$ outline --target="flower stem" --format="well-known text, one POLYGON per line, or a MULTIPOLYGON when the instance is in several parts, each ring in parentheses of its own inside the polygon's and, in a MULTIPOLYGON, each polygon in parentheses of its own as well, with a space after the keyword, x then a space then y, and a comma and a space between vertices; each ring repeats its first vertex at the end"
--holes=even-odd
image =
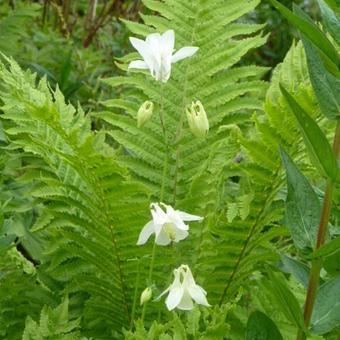
MULTIPOLYGON (((151 260, 149 270, 148 281, 147 279, 148 286, 151 286, 152 284, 152 278, 153 274, 154 262, 156 251, 156 242, 154 242, 152 252, 151 260)), ((143 305, 142 314, 141 319, 143 323, 144 319, 146 311, 146 307, 148 303, 149 302, 145 302, 143 305)))
POLYGON ((169 151, 168 140, 165 123, 164 118, 164 96, 163 92, 164 88, 164 84, 162 82, 160 93, 161 91, 160 104, 160 111, 159 113, 161 126, 162 126, 164 142, 166 149, 165 156, 163 164, 162 181, 161 180, 160 197, 159 199, 161 203, 162 202, 164 198, 165 183, 166 173, 167 175, 168 163, 169 151))
MULTIPOLYGON (((304 307, 304 318, 305 328, 308 329, 310 322, 312 314, 318 287, 319 286, 320 272, 322 268, 322 257, 317 259, 312 260, 312 265, 309 280, 306 299, 304 307)), ((318 250, 325 242, 330 214, 332 202, 332 196, 335 183, 331 180, 328 180, 325 192, 321 214, 317 239, 317 243, 315 249, 318 250)), ((337 121, 335 134, 333 144, 333 151, 337 159, 339 157, 340 145, 340 120, 337 121)), ((306 335, 304 330, 300 329, 297 336, 297 340, 302 340, 306 339, 306 335)))
MULTIPOLYGON (((164 86, 162 82, 160 93, 160 109, 159 113, 160 121, 163 133, 164 141, 166 148, 166 152, 163 164, 163 168, 161 184, 159 199, 160 202, 162 202, 164 198, 165 184, 165 179, 167 174, 168 164, 168 155, 169 151, 168 144, 168 140, 164 118, 164 92, 163 94, 164 86)), ((148 279, 148 285, 151 286, 152 284, 152 280, 154 264, 155 257, 156 251, 156 242, 154 242, 152 252, 150 263, 148 279)), ((141 320, 144 321, 144 319, 148 302, 146 302, 143 306, 141 320)))
POLYGON ((131 315, 130 330, 132 329, 134 323, 134 319, 136 307, 138 294, 139 285, 140 277, 140 264, 141 260, 139 257, 138 261, 137 272, 136 284, 135 286, 134 297, 132 309, 131 315))

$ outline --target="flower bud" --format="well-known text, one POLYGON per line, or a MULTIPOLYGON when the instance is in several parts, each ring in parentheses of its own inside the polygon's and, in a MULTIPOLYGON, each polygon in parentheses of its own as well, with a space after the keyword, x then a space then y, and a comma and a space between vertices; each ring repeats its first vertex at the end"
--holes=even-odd
POLYGON ((209 122, 207 116, 207 115, 201 102, 199 101, 195 101, 197 102, 192 102, 191 106, 187 105, 186 112, 188 121, 191 132, 197 137, 202 138, 206 137, 207 134, 209 130, 209 122))
POLYGON ((142 293, 140 297, 140 304, 142 305, 150 300, 152 296, 152 289, 149 287, 147 287, 142 293))
POLYGON ((153 102, 149 101, 145 101, 141 106, 138 111, 137 114, 137 125, 139 128, 143 126, 151 117, 153 113, 154 106, 153 102))

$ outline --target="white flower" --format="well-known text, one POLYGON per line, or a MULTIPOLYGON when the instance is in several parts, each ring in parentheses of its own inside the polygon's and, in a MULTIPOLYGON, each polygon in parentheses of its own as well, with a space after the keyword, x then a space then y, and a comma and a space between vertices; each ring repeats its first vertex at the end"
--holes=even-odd
POLYGON ((171 64, 193 55, 198 51, 198 47, 183 47, 174 54, 173 55, 175 39, 173 30, 169 30, 161 35, 158 33, 154 33, 147 36, 145 41, 130 36, 130 41, 133 46, 141 56, 143 60, 132 61, 129 65, 129 68, 142 69, 149 69, 153 78, 154 78, 158 81, 167 82, 170 77, 171 69, 171 64))
POLYGON ((155 233, 155 243, 159 245, 168 245, 171 241, 178 242, 184 239, 188 236, 188 232, 189 226, 183 222, 186 221, 198 221, 204 218, 197 216, 188 214, 184 212, 178 210, 174 210, 171 206, 160 203, 166 210, 165 212, 157 203, 152 203, 150 207, 151 207, 152 220, 147 223, 143 228, 139 236, 137 243, 137 245, 145 244, 151 235, 155 233))
POLYGON ((200 286, 196 284, 191 272, 190 268, 186 265, 181 265, 180 267, 174 270, 174 275, 175 277, 173 283, 158 297, 160 297, 169 292, 169 293, 166 299, 166 306, 170 311, 176 308, 183 310, 190 310, 194 308, 193 300, 198 304, 206 306, 210 306, 206 298, 206 291, 200 286))

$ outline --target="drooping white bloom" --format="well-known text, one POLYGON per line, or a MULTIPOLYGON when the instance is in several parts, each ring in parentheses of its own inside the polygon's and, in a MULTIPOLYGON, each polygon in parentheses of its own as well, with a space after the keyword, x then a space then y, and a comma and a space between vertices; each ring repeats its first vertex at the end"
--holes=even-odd
POLYGON ((208 302, 206 297, 207 293, 201 286, 197 285, 193 277, 192 273, 190 269, 187 265, 181 265, 180 267, 174 270, 174 280, 172 284, 160 295, 160 297, 169 292, 169 293, 166 299, 166 306, 170 311, 176 308, 183 310, 189 310, 193 309, 194 305, 193 300, 198 304, 206 306, 211 306, 208 302))
POLYGON ((154 78, 158 81, 167 82, 170 77, 171 71, 171 64, 193 55, 198 51, 198 47, 183 47, 173 54, 174 51, 175 37, 173 30, 169 30, 162 34, 156 33, 149 34, 145 41, 130 36, 130 41, 133 46, 141 56, 143 60, 132 61, 129 65, 129 68, 142 69, 149 69, 153 78, 154 78))
POLYGON ((151 235, 155 233, 155 243, 159 245, 168 245, 171 241, 176 242, 185 239, 188 235, 189 226, 183 222, 188 221, 199 221, 204 218, 197 216, 188 214, 184 212, 178 210, 174 210, 171 206, 160 203, 161 204, 153 203, 149 206, 151 207, 152 220, 147 223, 143 228, 139 236, 137 243, 137 245, 145 244, 151 235), (165 209, 165 211, 159 206, 162 205, 165 209))

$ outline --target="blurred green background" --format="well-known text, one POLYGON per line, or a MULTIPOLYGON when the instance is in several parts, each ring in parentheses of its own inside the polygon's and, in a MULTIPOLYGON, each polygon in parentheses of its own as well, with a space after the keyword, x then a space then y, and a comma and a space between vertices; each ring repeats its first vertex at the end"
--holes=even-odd
MULTIPOLYGON (((119 71, 115 66, 115 58, 122 57, 130 48, 128 40, 129 33, 119 18, 136 21, 140 21, 139 12, 146 12, 141 0, 42 0, 38 1, 20 0, 0 0, 0 51, 8 56, 13 56, 23 67, 33 69, 41 76, 47 76, 52 86, 58 84, 67 99, 74 103, 80 102, 86 111, 94 110, 101 100, 114 97, 113 93, 100 82, 101 77, 111 76, 119 71)), ((256 9, 241 20, 265 24, 264 33, 269 33, 269 37, 266 45, 248 54, 243 63, 252 63, 272 67, 282 60, 289 48, 295 34, 284 19, 271 6, 268 2, 264 1, 256 9)), ((318 11, 314 1, 298 1, 299 5, 314 17, 318 17, 318 11)), ((292 2, 288 0, 283 0, 284 4, 290 7, 292 2)))

